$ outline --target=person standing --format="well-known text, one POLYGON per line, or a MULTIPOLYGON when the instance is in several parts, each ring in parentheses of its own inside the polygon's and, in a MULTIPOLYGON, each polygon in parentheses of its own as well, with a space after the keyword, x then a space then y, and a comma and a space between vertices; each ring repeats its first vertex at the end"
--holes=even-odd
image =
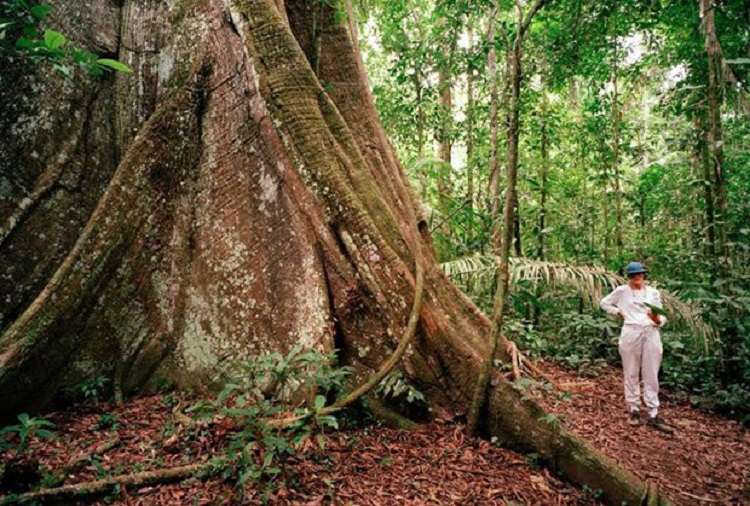
POLYGON ((658 396, 659 388, 658 375, 662 359, 663 349, 659 330, 667 323, 667 318, 656 314, 649 306, 662 308, 661 296, 658 290, 646 284, 647 269, 640 262, 632 262, 625 266, 629 284, 620 286, 601 300, 600 307, 608 313, 622 317, 623 323, 618 345, 623 364, 625 401, 628 409, 628 423, 633 426, 640 425, 640 379, 643 379, 644 400, 648 416, 647 425, 666 433, 673 433, 673 428, 658 415, 659 401, 658 396))

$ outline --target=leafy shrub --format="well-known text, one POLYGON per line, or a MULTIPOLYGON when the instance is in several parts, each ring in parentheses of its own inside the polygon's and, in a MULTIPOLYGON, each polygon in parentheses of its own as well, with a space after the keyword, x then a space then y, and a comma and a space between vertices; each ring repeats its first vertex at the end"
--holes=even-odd
POLYGON ((86 403, 91 403, 95 404, 104 399, 106 387, 110 381, 105 375, 99 375, 72 386, 65 389, 65 393, 73 399, 77 400, 81 400, 86 403))
POLYGON ((394 369, 391 373, 384 378, 375 388, 376 393, 386 398, 399 399, 403 399, 408 403, 412 403, 425 400, 424 394, 411 384, 399 369, 394 369))
POLYGON ((265 498, 277 487, 287 483, 289 476, 288 460, 298 457, 308 450, 307 440, 315 434, 319 447, 324 444, 323 433, 328 428, 338 429, 338 420, 333 416, 323 412, 328 398, 340 390, 351 369, 347 367, 333 368, 335 354, 322 354, 313 350, 302 352, 300 347, 295 347, 286 355, 272 353, 261 356, 258 360, 243 364, 241 374, 228 383, 213 401, 201 401, 187 410, 202 420, 220 417, 229 418, 236 429, 220 462, 224 479, 234 478, 237 486, 244 489, 260 488, 265 498), (304 391, 314 392, 311 402, 305 399, 304 391))
POLYGON ((35 438, 44 439, 50 439, 55 438, 55 434, 46 429, 55 427, 53 423, 41 417, 30 417, 28 414, 24 413, 17 416, 19 424, 3 427, 0 431, 0 450, 14 449, 17 456, 28 450, 29 441, 35 438))

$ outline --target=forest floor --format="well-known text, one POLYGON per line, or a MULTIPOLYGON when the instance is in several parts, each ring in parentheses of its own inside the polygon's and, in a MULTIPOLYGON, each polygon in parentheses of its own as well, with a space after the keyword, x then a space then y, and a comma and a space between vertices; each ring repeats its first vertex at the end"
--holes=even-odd
MULTIPOLYGON (((377 505, 472 504, 526 505, 597 504, 596 492, 572 486, 537 464, 534 455, 521 455, 492 442, 464 438, 462 425, 450 421, 437 421, 417 431, 402 431, 376 426, 353 428, 327 434, 323 451, 310 439, 303 456, 289 459, 288 489, 273 491, 267 499, 270 504, 322 505, 327 504, 377 505)), ((738 423, 669 402, 669 392, 665 392, 662 413, 678 428, 673 435, 666 435, 644 426, 633 428, 627 425, 621 399, 620 372, 608 367, 591 379, 546 363, 539 365, 553 383, 571 393, 563 398, 559 391, 532 385, 528 387, 564 423, 644 480, 655 480, 675 504, 750 504, 750 433, 738 423)), ((70 468, 64 483, 78 483, 108 476, 206 461, 219 454, 232 428, 220 422, 209 428, 190 428, 181 412, 191 400, 173 395, 136 398, 121 406, 102 403, 50 414, 58 439, 31 442, 32 454, 49 470, 61 470, 78 458, 78 465, 70 468), (101 452, 95 458, 81 459, 92 454, 97 446, 101 452)), ((166 485, 135 487, 78 504, 160 505, 261 504, 261 491, 246 488, 244 497, 231 482, 214 477, 166 485)), ((11 458, 10 451, 0 458, 11 458)))

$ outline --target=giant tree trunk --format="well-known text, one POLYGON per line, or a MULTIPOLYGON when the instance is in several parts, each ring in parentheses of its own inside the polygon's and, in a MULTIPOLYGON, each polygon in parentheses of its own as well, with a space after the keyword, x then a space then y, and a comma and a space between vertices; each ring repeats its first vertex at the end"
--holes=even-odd
MULTIPOLYGON (((213 385, 234 365, 267 350, 285 351, 297 344, 322 350, 341 349, 341 361, 355 365, 358 381, 384 362, 406 323, 415 294, 414 255, 423 255, 426 283, 417 336, 401 366, 431 401, 459 413, 466 408, 487 346, 488 319, 443 275, 432 254, 431 243, 403 171, 383 133, 347 32, 327 4, 314 15, 310 1, 286 0, 283 17, 272 0, 179 0, 170 5, 154 0, 126 0, 121 8, 99 0, 52 20, 83 45, 130 64, 135 74, 96 79, 77 74, 73 83, 59 83, 39 69, 17 67, 2 73, 0 133, 5 140, 0 151, 3 237, 0 246, 3 333, 0 339, 0 415, 7 418, 22 410, 41 410, 60 388, 94 375, 119 373, 125 392, 133 393, 162 378, 182 387, 213 385), (320 47, 317 76, 308 62, 320 47), (311 29, 315 16, 319 25, 320 42, 311 29)), ((638 503, 645 485, 564 428, 541 421, 544 413, 495 372, 480 429, 538 455, 575 481, 603 490, 611 503, 638 503)))

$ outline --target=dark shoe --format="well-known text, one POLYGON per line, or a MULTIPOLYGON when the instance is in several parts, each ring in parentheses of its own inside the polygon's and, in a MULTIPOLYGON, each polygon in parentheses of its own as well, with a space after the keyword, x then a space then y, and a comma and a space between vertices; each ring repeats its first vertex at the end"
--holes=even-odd
POLYGON ((640 412, 638 411, 633 411, 629 413, 628 424, 632 426, 636 426, 640 425, 640 412))
POLYGON ((648 426, 665 433, 671 434, 675 431, 673 427, 666 423, 666 421, 657 415, 657 416, 649 418, 647 424, 648 426))

